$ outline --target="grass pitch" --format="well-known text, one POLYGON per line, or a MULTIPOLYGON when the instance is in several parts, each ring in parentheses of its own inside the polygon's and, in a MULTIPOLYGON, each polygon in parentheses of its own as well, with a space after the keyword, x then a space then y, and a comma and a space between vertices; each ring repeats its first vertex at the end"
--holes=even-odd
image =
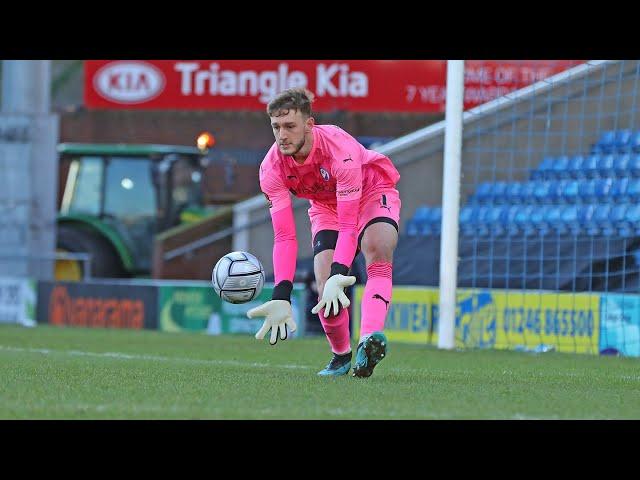
POLYGON ((640 359, 549 353, 539 355, 506 351, 441 351, 428 347, 390 342, 388 355, 368 380, 349 377, 322 378, 315 375, 329 360, 328 344, 324 338, 286 340, 273 347, 250 336, 214 336, 143 331, 46 327, 30 328, 2 325, 0 329, 0 419, 640 419, 640 359))

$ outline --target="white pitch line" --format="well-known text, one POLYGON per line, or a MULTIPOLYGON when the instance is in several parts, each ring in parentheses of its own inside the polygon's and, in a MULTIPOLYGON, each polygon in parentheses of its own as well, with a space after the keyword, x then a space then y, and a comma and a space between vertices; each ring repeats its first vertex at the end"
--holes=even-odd
POLYGON ((24 348, 0 345, 0 350, 29 353, 52 354, 56 354, 76 356, 103 357, 121 360, 146 360, 157 361, 180 362, 210 365, 227 365, 266 368, 303 369, 309 369, 314 367, 305 365, 282 365, 252 362, 246 362, 231 360, 217 360, 197 359, 174 357, 167 357, 151 355, 143 355, 129 354, 118 352, 90 352, 74 350, 57 350, 33 348, 24 348))
MULTIPOLYGON (((221 365, 242 366, 262 368, 303 369, 316 369, 318 366, 285 364, 283 365, 253 362, 247 362, 231 360, 196 359, 176 357, 168 357, 149 355, 128 354, 120 352, 90 352, 74 350, 55 350, 39 348, 24 348, 0 345, 0 350, 30 353, 55 354, 109 358, 124 360, 143 360, 177 362, 208 365, 221 365)), ((427 368, 422 369, 400 368, 385 368, 385 372, 391 372, 405 374, 415 374, 438 375, 442 373, 440 370, 435 372, 427 368)), ((564 372, 556 372, 555 375, 560 377, 589 378, 588 373, 564 372)), ((627 381, 640 382, 640 376, 636 375, 621 374, 614 377, 627 381)), ((503 374, 514 374, 514 372, 504 370, 503 374)), ((533 375, 538 378, 545 377, 542 375, 533 375)), ((532 375, 528 373, 525 375, 532 375)))
POLYGON ((557 420, 561 418, 555 415, 547 416, 542 416, 540 417, 527 415, 525 414, 517 413, 511 417, 511 419, 516 420, 557 420))

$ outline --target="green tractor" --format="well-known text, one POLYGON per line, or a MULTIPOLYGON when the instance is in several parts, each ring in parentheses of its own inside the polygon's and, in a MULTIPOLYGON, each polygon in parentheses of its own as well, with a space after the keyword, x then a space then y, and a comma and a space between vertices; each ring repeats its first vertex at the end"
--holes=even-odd
POLYGON ((211 212, 213 208, 204 206, 202 182, 207 162, 207 148, 213 144, 213 137, 198 138, 198 147, 159 145, 89 144, 67 143, 58 146, 61 170, 68 172, 61 197, 57 226, 57 250, 60 254, 55 266, 55 278, 61 280, 81 280, 86 276, 80 254, 90 255, 90 273, 92 277, 144 277, 150 275, 153 244, 155 235, 181 224, 198 221, 211 212))

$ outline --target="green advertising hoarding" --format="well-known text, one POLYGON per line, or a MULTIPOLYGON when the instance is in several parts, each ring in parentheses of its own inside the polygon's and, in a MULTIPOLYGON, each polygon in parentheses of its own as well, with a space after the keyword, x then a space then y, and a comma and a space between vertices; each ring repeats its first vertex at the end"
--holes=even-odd
MULTIPOLYGON (((244 304, 232 304, 221 300, 208 282, 194 282, 189 284, 164 284, 159 287, 159 329, 168 332, 180 332, 187 331, 208 333, 213 335, 233 333, 238 334, 255 334, 263 323, 263 319, 249 319, 246 315, 247 311, 271 299, 273 284, 266 284, 259 296, 255 299, 244 304)), ((304 335, 304 285, 295 283, 291 297, 294 320, 299 327, 292 337, 304 335)))

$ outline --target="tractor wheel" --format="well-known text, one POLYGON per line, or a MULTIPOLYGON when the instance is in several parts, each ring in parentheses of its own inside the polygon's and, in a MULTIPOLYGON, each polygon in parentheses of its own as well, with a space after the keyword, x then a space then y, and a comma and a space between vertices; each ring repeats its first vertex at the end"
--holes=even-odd
MULTIPOLYGON (((86 253, 91 256, 90 269, 90 276, 94 278, 118 278, 127 276, 121 261, 112 245, 103 237, 96 233, 86 230, 67 226, 58 226, 57 239, 57 251, 68 253, 86 253)), ((55 271, 55 280, 63 280, 78 281, 84 279, 84 262, 80 260, 56 260, 55 271)))

